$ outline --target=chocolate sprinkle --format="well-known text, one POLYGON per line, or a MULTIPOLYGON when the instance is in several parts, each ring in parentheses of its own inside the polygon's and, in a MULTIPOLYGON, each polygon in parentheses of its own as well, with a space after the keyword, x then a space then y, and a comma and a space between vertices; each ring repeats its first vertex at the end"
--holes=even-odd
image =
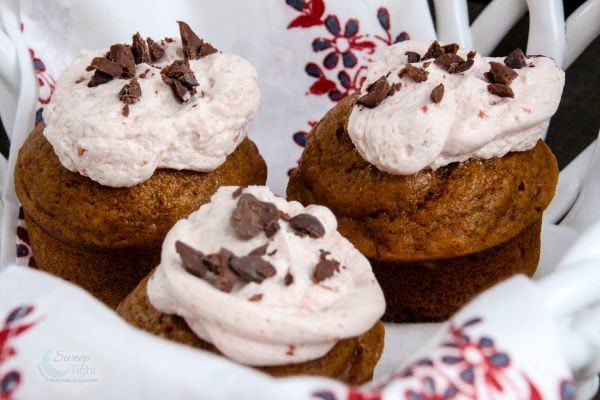
POLYGON ((201 277, 205 277, 208 271, 203 262, 204 257, 203 253, 180 241, 175 241, 175 248, 181 259, 183 267, 189 272, 196 276, 201 277))
POLYGON ((129 45, 119 44, 115 44, 110 47, 110 59, 118 64, 122 67, 122 71, 121 78, 131 78, 135 76, 135 62, 132 51, 131 47, 129 45))
POLYGON ((503 64, 493 61, 489 63, 491 67, 490 72, 493 77, 494 81, 491 83, 496 83, 508 85, 515 79, 518 75, 512 68, 508 67, 503 64))
POLYGON ((315 267, 312 277, 312 281, 315 283, 319 283, 331 277, 335 272, 339 272, 340 263, 333 259, 329 260, 325 257, 330 253, 325 251, 321 250, 319 251, 321 252, 319 261, 315 267))
POLYGON ((432 91, 430 95, 431 100, 435 103, 438 104, 442 100, 444 93, 444 85, 441 83, 435 87, 432 91))
POLYGON ((399 73, 399 77, 403 77, 404 75, 408 75, 413 81, 418 82, 422 82, 428 79, 429 72, 422 68, 412 66, 411 64, 407 64, 399 73))
POLYGON ((260 201, 253 194, 245 193, 240 196, 231 218, 231 225, 238 237, 245 240, 250 239, 256 236, 268 226, 271 232, 273 228, 273 222, 277 222, 281 214, 280 210, 272 203, 260 201))
POLYGON ((159 60, 163 57, 165 52, 163 48, 157 43, 149 37, 146 40, 149 50, 149 54, 152 62, 155 62, 159 60))
POLYGON ((142 38, 139 32, 138 32, 132 36, 132 53, 136 64, 145 63, 149 64, 152 61, 149 54, 147 44, 142 38))
POLYGON ((200 38, 194 33, 187 23, 181 21, 177 21, 179 25, 180 34, 182 41, 184 57, 191 59, 197 59, 219 51, 211 45, 200 38))
POLYGON ((133 104, 137 102, 142 94, 140 86, 136 78, 132 78, 127 84, 125 84, 122 88, 119 93, 119 99, 126 104, 133 104))
POLYGON ((172 87, 174 94, 183 102, 189 101, 191 95, 195 94, 198 83, 193 72, 189 66, 188 60, 175 60, 173 63, 165 67, 161 71, 161 75, 164 82, 172 87))
POLYGON ((408 51, 404 53, 407 57, 407 62, 410 63, 415 63, 420 61, 420 54, 415 52, 409 51, 408 51))
POLYGON ((504 59, 504 64, 508 67, 515 69, 519 69, 526 66, 527 64, 525 55, 521 49, 517 48, 507 55, 504 59))
POLYGON ((444 54, 444 50, 437 41, 434 41, 429 47, 425 54, 422 56, 421 60, 426 60, 432 58, 436 58, 444 54))
POLYGON ((497 83, 492 83, 487 86, 487 88, 490 93, 500 97, 507 97, 514 98, 514 94, 512 90, 508 85, 497 83))
POLYGON ((292 274, 288 271, 284 278, 284 283, 286 286, 290 286, 294 282, 294 278, 292 274))
POLYGON ((377 80, 369 85, 366 89, 367 93, 357 99, 357 103, 362 105, 368 108, 374 108, 380 104, 389 94, 390 90, 390 86, 385 76, 382 76, 377 80))
POLYGON ((274 276, 276 273, 276 269, 267 261, 258 255, 248 255, 237 258, 233 258, 230 262, 231 269, 244 280, 252 282, 260 283, 265 279, 274 276))
POLYGON ((289 225, 295 234, 301 237, 307 236, 307 235, 313 238, 319 238, 323 237, 325 233, 325 229, 321 223, 317 218, 312 215, 303 213, 305 214, 299 214, 289 220, 289 225))
POLYGON ((255 302, 262 300, 263 294, 259 293, 254 295, 249 298, 248 297, 248 301, 255 302))

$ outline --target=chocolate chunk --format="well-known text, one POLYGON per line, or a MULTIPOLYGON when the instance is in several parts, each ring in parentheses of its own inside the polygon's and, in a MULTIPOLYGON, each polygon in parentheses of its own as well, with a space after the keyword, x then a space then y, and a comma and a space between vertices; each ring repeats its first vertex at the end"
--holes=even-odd
POLYGON ((221 248, 218 253, 214 253, 210 254, 204 256, 202 260, 204 266, 211 272, 217 275, 221 274, 228 266, 230 262, 235 256, 232 252, 224 248, 221 248))
POLYGON ((142 94, 140 86, 136 78, 132 78, 127 84, 125 84, 122 88, 119 93, 119 99, 126 104, 133 104, 137 102, 142 94))
POLYGON ((110 75, 97 70, 92 77, 88 83, 87 87, 93 87, 106 83, 114 78, 110 75))
POLYGON ((369 85, 367 88, 367 93, 357 99, 357 103, 362 105, 368 108, 373 108, 379 105, 388 95, 390 87, 385 76, 382 76, 377 80, 369 85))
POLYGON ((405 52, 405 54, 406 56, 407 54, 407 62, 410 63, 415 63, 420 61, 420 54, 415 52, 409 51, 405 52))
POLYGON ((256 255, 261 256, 266 254, 266 251, 269 244, 267 243, 251 251, 248 255, 256 255))
POLYGON ((174 93, 182 102, 186 102, 190 99, 191 95, 195 94, 198 83, 192 70, 191 69, 187 60, 175 60, 173 63, 165 67, 161 71, 161 76, 164 82, 172 87, 174 93))
POLYGON ((431 65, 431 61, 426 61, 428 62, 425 62, 422 64, 423 68, 426 68, 430 66, 431 65))
POLYGON ((435 87, 432 91, 430 95, 431 100, 435 103, 440 103, 443 97, 444 93, 444 85, 441 83, 435 87))
POLYGON ((512 90, 508 85, 497 83, 492 83, 487 86, 488 91, 493 94, 500 97, 509 97, 514 98, 514 94, 512 90))
POLYGON ((329 253, 325 251, 321 250, 320 259, 315 268, 313 272, 312 279, 313 283, 319 283, 331 277, 335 272, 339 272, 340 263, 333 259, 329 260, 325 258, 329 253))
POLYGON ((512 68, 508 67, 503 64, 493 61, 489 63, 491 67, 489 72, 493 75, 495 84, 496 83, 509 85, 518 75, 512 68))
POLYGON ((507 55, 504 59, 504 64, 508 67, 515 69, 519 69, 526 66, 527 64, 525 55, 521 49, 517 48, 507 55))
POLYGON ((400 90, 402 86, 401 82, 397 82, 391 85, 387 95, 387 97, 393 96, 396 92, 400 90))
POLYGON ((477 53, 476 51, 469 51, 467 54, 467 60, 471 60, 474 59, 477 53))
POLYGON ((317 218, 312 215, 303 213, 305 214, 299 214, 289 220, 290 227, 296 235, 302 237, 307 235, 313 238, 319 238, 323 237, 325 233, 325 229, 321 223, 317 218))
POLYGON ((429 47, 425 54, 422 56, 421 60, 426 60, 432 58, 436 58, 444 54, 444 50, 437 41, 434 41, 429 47))
POLYGON ((110 47, 110 60, 111 60, 120 65, 122 69, 121 78, 131 78, 135 76, 135 62, 131 48, 129 45, 119 44, 115 44, 110 47))
POLYGON ((128 104, 124 104, 121 111, 122 115, 127 118, 129 115, 129 108, 128 104))
POLYGON ((181 259, 183 267, 189 272, 196 276, 201 277, 205 277, 208 271, 203 262, 204 255, 201 251, 197 250, 186 244, 180 241, 175 241, 175 248, 181 259))
POLYGON ((182 39, 183 51, 185 57, 191 59, 197 59, 219 51, 210 44, 199 38, 185 22, 178 21, 181 39, 182 39))
POLYGON ((404 75, 408 75, 413 81, 418 82, 422 82, 428 79, 429 72, 422 68, 412 66, 411 64, 407 64, 399 73, 399 77, 403 77, 404 75))
POLYGON ((230 263, 231 269, 244 280, 252 282, 260 283, 264 280, 275 275, 277 270, 271 264, 258 255, 248 255, 241 257, 232 259, 230 263))
POLYGON ((443 49, 445 54, 455 54, 458 52, 459 46, 459 45, 455 43, 452 43, 441 47, 443 49))
POLYGON ((231 292, 234 286, 239 280, 237 275, 232 271, 228 265, 224 265, 220 270, 217 280, 217 287, 222 291, 227 292, 231 292))
POLYGON ((159 60, 163 57, 165 52, 163 48, 149 37, 146 40, 146 41, 148 45, 150 58, 152 62, 155 62, 159 60))
POLYGON ((294 278, 292 274, 288 271, 284 278, 284 283, 286 286, 290 286, 294 282, 294 278))
POLYGON ((122 73, 122 67, 117 63, 106 58, 102 57, 95 57, 92 61, 90 65, 86 69, 87 71, 96 70, 97 72, 101 72, 108 75, 112 78, 119 78, 122 73))
POLYGON ((260 301, 262 298, 263 296, 264 295, 259 293, 254 295, 249 298, 248 297, 248 301, 255 302, 260 301))
POLYGON ((492 73, 488 71, 483 74, 487 81, 491 83, 496 83, 495 79, 492 73))
POLYGON ((465 61, 457 64, 451 64, 449 67, 448 72, 452 74, 457 73, 461 73, 466 71, 471 68, 474 64, 474 60, 473 59, 469 59, 465 61))
POLYGON ((245 193, 240 196, 231 218, 231 225, 239 239, 250 239, 256 236, 261 232, 264 231, 266 226, 270 225, 270 230, 274 229, 271 225, 279 219, 281 213, 273 203, 265 202, 258 200, 253 194, 245 193))
POLYGON ((138 31, 132 38, 132 53, 136 64, 145 63, 149 64, 153 60, 151 60, 150 56, 146 42, 142 38, 138 31))
POLYGON ((444 70, 448 71, 451 65, 453 64, 457 65, 464 62, 465 60, 461 57, 456 54, 443 54, 435 59, 434 63, 444 70))
POLYGON ((245 189, 245 186, 239 186, 232 194, 232 196, 234 199, 238 197, 242 194, 244 189, 245 189))

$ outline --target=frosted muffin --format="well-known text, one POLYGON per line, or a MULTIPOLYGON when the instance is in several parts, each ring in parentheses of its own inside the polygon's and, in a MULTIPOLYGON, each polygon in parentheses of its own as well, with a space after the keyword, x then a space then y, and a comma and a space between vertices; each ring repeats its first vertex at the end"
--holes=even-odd
POLYGON ((149 279, 143 281, 116 310, 122 317, 135 326, 173 341, 220 354, 239 363, 252 366, 275 376, 302 374, 324 375, 357 385, 369 379, 383 349, 383 327, 379 320, 385 309, 383 294, 365 257, 336 230, 336 219, 327 208, 319 206, 302 207, 298 202, 288 202, 274 195, 265 187, 254 186, 245 188, 221 187, 209 203, 176 224, 168 233, 163 244, 161 262, 149 279))
POLYGON ((533 274, 538 263, 542 212, 553 197, 558 175, 556 160, 540 137, 559 104, 565 75, 550 58, 541 57, 527 58, 518 50, 504 59, 483 57, 473 52, 463 52, 457 46, 407 41, 391 46, 379 61, 372 63, 360 94, 343 100, 326 115, 313 130, 297 171, 291 178, 287 190, 288 198, 307 204, 324 204, 338 217, 339 229, 370 261, 386 296, 387 308, 384 319, 395 321, 439 321, 447 318, 477 293, 516 273, 533 274))
POLYGON ((207 202, 220 185, 265 184, 266 166, 255 145, 246 137, 250 121, 258 110, 260 99, 255 70, 248 62, 237 56, 219 53, 211 46, 197 37, 185 23, 180 23, 182 40, 167 39, 157 42, 134 35, 132 45, 113 45, 108 52, 85 52, 61 73, 51 102, 44 111, 45 124, 38 125, 21 148, 15 169, 15 189, 24 209, 34 255, 39 267, 82 286, 110 306, 115 307, 159 262, 161 244, 168 229, 177 221, 207 202))

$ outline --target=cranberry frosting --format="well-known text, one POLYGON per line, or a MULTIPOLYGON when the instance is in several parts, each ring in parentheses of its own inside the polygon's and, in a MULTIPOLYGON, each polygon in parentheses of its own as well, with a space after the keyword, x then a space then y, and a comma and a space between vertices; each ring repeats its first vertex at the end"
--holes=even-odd
MULTIPOLYGON (((260 97, 255 68, 239 56, 214 52, 197 59, 187 59, 198 83, 191 94, 179 82, 175 82, 182 91, 181 99, 174 95, 173 80, 161 74, 161 70, 175 61, 184 59, 181 40, 170 40, 152 44, 165 52, 158 60, 136 63, 134 77, 137 83, 122 79, 113 79, 92 87, 87 84, 97 72, 85 71, 95 58, 100 59, 105 52, 83 52, 60 76, 51 102, 44 110, 45 127, 44 134, 53 147, 63 166, 71 171, 80 173, 103 185, 115 187, 129 187, 147 180, 157 168, 184 169, 205 172, 218 168, 246 137, 250 121, 259 109, 260 97)), ((104 59, 108 67, 115 66, 104 59)))
POLYGON ((176 224, 167 235, 163 244, 161 262, 147 285, 147 294, 152 305, 161 312, 182 316, 195 335, 215 346, 227 357, 241 363, 256 366, 283 365, 316 359, 326 354, 339 340, 358 336, 369 330, 383 314, 385 307, 384 297, 367 260, 352 244, 338 233, 336 218, 328 208, 313 205, 306 207, 295 201, 289 202, 274 195, 267 187, 254 186, 246 188, 221 187, 209 203, 176 224))
POLYGON ((512 151, 523 151, 533 148, 558 107, 564 84, 564 72, 549 58, 540 56, 526 57, 516 50, 507 58, 483 57, 476 53, 461 49, 456 45, 443 46, 429 42, 406 41, 390 46, 380 60, 371 63, 359 98, 349 117, 348 134, 361 156, 382 171, 399 175, 413 174, 425 168, 435 169, 453 162, 460 162, 474 158, 485 159, 500 157, 512 151))

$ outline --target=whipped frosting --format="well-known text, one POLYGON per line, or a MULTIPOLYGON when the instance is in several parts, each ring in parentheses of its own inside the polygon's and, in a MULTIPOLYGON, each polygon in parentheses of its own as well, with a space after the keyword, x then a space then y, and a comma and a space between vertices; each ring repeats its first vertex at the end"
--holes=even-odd
POLYGON ((88 177, 103 185, 115 187, 129 187, 147 180, 157 168, 183 169, 204 172, 218 168, 246 137, 250 121, 259 109, 260 95, 254 67, 247 61, 235 55, 216 53, 188 62, 198 82, 197 93, 185 104, 176 98, 170 86, 161 81, 160 69, 178 59, 184 59, 180 40, 162 44, 165 56, 151 66, 145 63, 136 64, 136 76, 143 93, 137 103, 129 105, 129 114, 125 117, 122 112, 124 104, 118 98, 119 91, 130 80, 116 79, 95 87, 86 86, 94 71, 85 71, 92 59, 103 55, 104 51, 82 53, 60 76, 51 102, 44 110, 45 129, 44 133, 64 167, 88 177))
POLYGON ((259 200, 275 204, 278 209, 292 217, 302 213, 312 215, 320 221, 325 231, 323 238, 300 236, 292 231, 288 222, 279 219, 280 229, 269 239, 263 232, 248 240, 241 240, 229 224, 238 200, 232 196, 237 187, 221 187, 208 203, 185 219, 178 221, 167 235, 163 244, 161 262, 147 285, 147 294, 152 305, 163 313, 180 315, 198 337, 213 344, 227 357, 241 363, 256 366, 284 365, 316 359, 326 354, 339 340, 358 336, 368 331, 383 314, 385 307, 383 294, 373 274, 368 260, 346 239, 337 232, 337 220, 330 210, 322 206, 311 205, 305 208, 298 202, 289 202, 275 195, 266 187, 252 186, 244 189, 242 193, 250 193, 259 200), (206 254, 217 252, 224 247, 238 256, 244 256, 256 248, 269 243, 264 258, 276 269, 275 275, 260 282, 237 283, 230 293, 221 291, 207 280, 196 277, 185 269, 174 245, 178 240, 206 254), (312 274, 322 254, 322 250, 330 253, 326 256, 339 262, 339 270, 327 279, 315 283, 312 274), (294 278, 289 285, 288 274, 294 278))
MULTIPOLYGON (((401 78, 397 74, 408 64, 406 52, 425 53, 432 42, 405 41, 388 47, 381 59, 369 65, 366 79, 362 87, 361 94, 366 94, 368 86, 381 77, 388 75, 389 85, 400 82, 402 86, 398 92, 386 98, 376 108, 369 108, 358 105, 354 107, 348 121, 348 133, 356 148, 363 158, 381 170, 392 174, 403 175, 413 174, 425 168, 435 169, 453 162, 461 162, 473 158, 486 159, 503 156, 512 151, 524 151, 534 147, 542 132, 546 130, 551 116, 556 112, 564 84, 564 72, 558 68, 552 59, 544 57, 527 58, 527 66, 514 70, 518 75, 510 84, 514 98, 496 96, 487 90, 489 83, 483 75, 490 70, 491 60, 503 64, 504 58, 483 57, 476 53, 473 66, 465 72, 451 74, 434 63, 432 59, 410 64, 422 68, 424 63, 430 63, 425 69, 429 72, 428 79, 422 82, 416 82, 406 75, 401 78), (442 100, 436 104, 430 97, 432 90, 441 83, 445 86, 442 100)), ((458 54, 466 60, 468 51, 459 49, 458 54)))

